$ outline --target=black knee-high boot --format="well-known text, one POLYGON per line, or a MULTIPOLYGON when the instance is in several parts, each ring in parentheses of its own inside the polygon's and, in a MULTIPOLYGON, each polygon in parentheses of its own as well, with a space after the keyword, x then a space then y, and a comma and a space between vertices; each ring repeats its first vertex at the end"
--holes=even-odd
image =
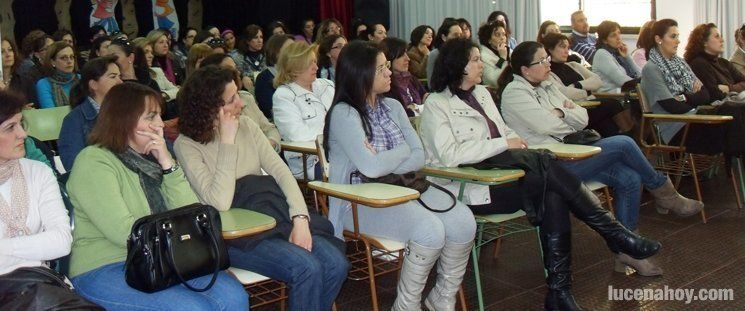
POLYGON ((559 194, 549 190, 546 194, 544 218, 540 227, 540 236, 543 253, 544 266, 547 272, 547 277, 546 281, 548 289, 544 305, 547 310, 581 310, 571 293, 572 278, 571 271, 571 223, 569 219, 569 212, 567 204, 559 194))
POLYGON ((610 250, 615 253, 623 253, 637 259, 647 258, 657 253, 662 245, 658 242, 641 236, 627 229, 615 220, 612 214, 602 208, 600 202, 596 196, 570 172, 558 165, 552 165, 548 172, 548 187, 562 196, 566 201, 572 213, 604 238, 610 250))

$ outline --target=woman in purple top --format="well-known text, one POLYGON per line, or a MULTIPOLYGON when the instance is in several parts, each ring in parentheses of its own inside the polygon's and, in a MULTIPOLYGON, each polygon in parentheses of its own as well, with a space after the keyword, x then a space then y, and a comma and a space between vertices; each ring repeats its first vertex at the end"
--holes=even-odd
POLYGON ((417 78, 410 73, 408 69, 410 60, 406 52, 407 48, 407 43, 401 39, 395 38, 387 38, 380 42, 380 47, 387 59, 391 60, 391 69, 392 73, 391 80, 391 89, 383 95, 397 100, 404 106, 407 116, 411 117, 419 115, 423 107, 424 100, 429 93, 427 91, 417 78))

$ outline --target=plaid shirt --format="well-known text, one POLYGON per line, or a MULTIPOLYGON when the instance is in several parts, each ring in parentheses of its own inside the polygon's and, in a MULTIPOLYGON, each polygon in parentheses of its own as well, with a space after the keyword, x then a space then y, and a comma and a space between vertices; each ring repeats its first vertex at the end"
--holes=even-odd
MULTIPOLYGON (((401 129, 391 118, 389 114, 391 110, 383 101, 382 97, 378 97, 376 108, 371 108, 370 105, 366 106, 371 128, 371 136, 367 139, 377 153, 392 149, 401 144, 406 142, 401 129)), ((350 184, 357 184, 361 182, 359 177, 357 176, 358 172, 353 172, 350 178, 350 184)))

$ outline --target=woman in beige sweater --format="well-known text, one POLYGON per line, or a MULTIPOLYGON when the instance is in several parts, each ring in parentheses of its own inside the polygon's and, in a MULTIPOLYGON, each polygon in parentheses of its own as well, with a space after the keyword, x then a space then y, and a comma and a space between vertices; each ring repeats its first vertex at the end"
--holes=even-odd
MULTIPOLYGON (((294 177, 256 124, 240 114, 244 104, 239 98, 237 74, 234 70, 226 69, 212 65, 199 68, 182 87, 178 99, 181 114, 179 123, 180 135, 175 143, 174 148, 191 185, 201 202, 211 205, 222 211, 245 204, 244 198, 257 188, 270 188, 279 199, 266 199, 251 205, 251 209, 269 205, 271 210, 280 210, 282 214, 274 215, 278 226, 269 234, 248 243, 239 241, 230 243, 229 251, 232 266, 256 272, 276 280, 286 282, 291 289, 289 297, 291 310, 330 310, 349 269, 345 254, 333 244, 339 242, 333 237, 311 233, 309 213, 299 188, 294 177), (256 182, 256 177, 262 175, 262 170, 273 178, 256 182), (279 187, 267 187, 274 181, 279 187)), ((313 229, 325 224, 330 228, 328 221, 321 217, 313 219, 313 229)))

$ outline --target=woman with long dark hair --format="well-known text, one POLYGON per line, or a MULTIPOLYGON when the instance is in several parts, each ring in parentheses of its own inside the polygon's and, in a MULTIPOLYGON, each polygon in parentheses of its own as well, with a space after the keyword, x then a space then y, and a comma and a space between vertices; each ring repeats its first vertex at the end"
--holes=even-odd
POLYGON ((426 69, 428 56, 432 47, 433 40, 435 32, 433 28, 427 25, 419 25, 411 31, 409 45, 407 52, 410 59, 409 70, 417 79, 425 79, 427 76, 426 69))
MULTIPOLYGON (((381 95, 390 89, 390 63, 376 45, 362 41, 354 41, 343 50, 338 63, 337 76, 338 85, 331 108, 326 117, 324 132, 325 150, 330 161, 329 181, 333 183, 352 184, 360 182, 359 174, 375 177, 391 174, 401 174, 419 170, 424 164, 424 150, 400 103, 381 95)), ((358 207, 360 231, 366 233, 406 242, 408 246, 401 270, 393 310, 419 310, 424 286, 431 269, 439 259, 437 282, 424 302, 430 310, 452 310, 455 305, 455 297, 463 278, 475 234, 475 222, 472 214, 465 205, 452 199, 451 195, 434 187, 421 194, 421 199, 430 209, 425 209, 421 203, 413 201, 385 208, 358 207)), ((333 223, 336 235, 341 238, 344 228, 353 228, 352 213, 349 203, 338 199, 330 199, 329 220, 333 223)))
POLYGON ((406 42, 397 38, 385 38, 379 45, 384 54, 387 59, 391 60, 391 89, 383 95, 395 99, 402 104, 406 111, 408 117, 412 117, 420 114, 425 100, 428 93, 420 81, 408 71, 410 64, 410 60, 406 50, 406 42))

